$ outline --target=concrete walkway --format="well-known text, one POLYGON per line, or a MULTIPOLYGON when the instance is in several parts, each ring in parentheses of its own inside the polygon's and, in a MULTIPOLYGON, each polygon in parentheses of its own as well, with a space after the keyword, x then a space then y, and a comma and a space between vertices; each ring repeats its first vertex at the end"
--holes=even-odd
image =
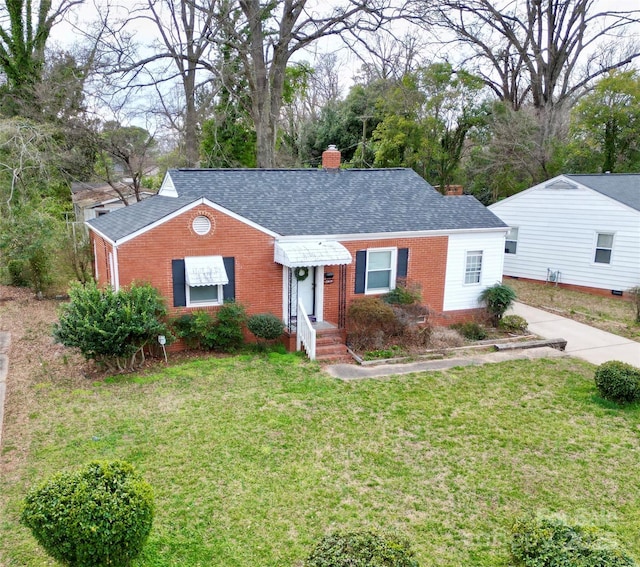
POLYGON ((526 319, 531 333, 546 339, 561 338, 567 340, 566 351, 562 352, 548 347, 471 355, 466 357, 454 358, 431 361, 418 361, 409 363, 383 364, 372 366, 361 366, 353 364, 338 364, 326 366, 325 371, 334 377, 345 380, 351 380, 446 369, 458 366, 465 366, 499 362, 507 360, 557 357, 569 355, 578 357, 597 365, 610 360, 618 360, 640 367, 640 344, 624 338, 548 312, 519 303, 515 303, 508 313, 520 315, 526 319))
POLYGON ((640 343, 621 337, 563 317, 557 314, 534 308, 517 302, 507 313, 523 316, 527 321, 530 332, 546 339, 561 338, 567 340, 566 353, 581 358, 597 365, 610 360, 619 360, 640 368, 640 343))
POLYGON ((566 355, 562 352, 548 346, 532 349, 473 354, 463 357, 441 359, 441 360, 418 361, 407 363, 380 364, 371 366, 362 366, 354 364, 337 364, 325 366, 324 370, 333 377, 345 380, 356 380, 366 378, 374 378, 419 372, 444 370, 455 367, 480 365, 518 359, 529 359, 559 357, 566 355))

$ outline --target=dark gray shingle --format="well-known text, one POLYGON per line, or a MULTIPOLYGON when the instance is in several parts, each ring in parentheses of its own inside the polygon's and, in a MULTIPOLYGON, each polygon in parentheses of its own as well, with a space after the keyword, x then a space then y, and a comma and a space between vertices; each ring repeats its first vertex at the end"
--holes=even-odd
POLYGON ((635 209, 640 211, 640 174, 601 174, 577 175, 567 175, 565 176, 617 201, 635 209))
POLYGON ((444 197, 410 169, 381 169, 332 171, 307 169, 288 170, 242 169, 230 170, 181 169, 169 171, 179 198, 154 197, 121 210, 128 214, 126 219, 114 218, 121 211, 115 211, 90 223, 113 239, 121 238, 128 225, 130 234, 184 205, 203 197, 280 235, 366 234, 373 233, 491 228, 507 226, 472 196, 444 197), (180 202, 173 209, 167 199, 180 202))

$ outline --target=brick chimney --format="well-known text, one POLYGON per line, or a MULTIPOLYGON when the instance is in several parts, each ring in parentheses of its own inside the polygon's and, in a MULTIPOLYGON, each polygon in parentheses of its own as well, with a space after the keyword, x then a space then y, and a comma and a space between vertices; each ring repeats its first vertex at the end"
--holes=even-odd
POLYGON ((446 185, 445 188, 444 194, 447 196, 454 196, 463 195, 463 186, 461 185, 446 185))
POLYGON ((329 145, 327 150, 322 153, 322 169, 339 169, 341 164, 341 152, 337 149, 335 145, 329 145))

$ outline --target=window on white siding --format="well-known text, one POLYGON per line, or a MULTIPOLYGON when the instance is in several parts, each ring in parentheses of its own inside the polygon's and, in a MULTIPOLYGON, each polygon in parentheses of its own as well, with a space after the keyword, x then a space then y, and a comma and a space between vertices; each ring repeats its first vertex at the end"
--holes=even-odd
POLYGON ((465 275, 464 284, 476 284, 480 283, 482 266, 482 260, 483 252, 481 251, 468 251, 466 254, 465 275))
POLYGON ((371 249, 367 250, 366 275, 366 293, 383 293, 395 288, 395 269, 397 258, 397 249, 371 249))
POLYGON ((506 236, 505 247, 505 254, 516 254, 517 247, 518 233, 518 227, 512 227, 506 236))
POLYGON ((610 233, 597 233, 597 238, 594 261, 595 263, 610 264, 613 244, 613 239, 614 235, 610 233))

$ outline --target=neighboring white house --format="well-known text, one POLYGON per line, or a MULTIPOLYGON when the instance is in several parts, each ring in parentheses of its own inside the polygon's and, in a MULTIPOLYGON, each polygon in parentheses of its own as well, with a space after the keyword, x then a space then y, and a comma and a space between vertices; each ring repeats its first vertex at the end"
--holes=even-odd
POLYGON ((489 209, 512 228, 506 238, 503 275, 611 291, 615 295, 620 295, 626 290, 640 284, 640 174, 596 174, 592 175, 561 175, 490 206, 489 209))

